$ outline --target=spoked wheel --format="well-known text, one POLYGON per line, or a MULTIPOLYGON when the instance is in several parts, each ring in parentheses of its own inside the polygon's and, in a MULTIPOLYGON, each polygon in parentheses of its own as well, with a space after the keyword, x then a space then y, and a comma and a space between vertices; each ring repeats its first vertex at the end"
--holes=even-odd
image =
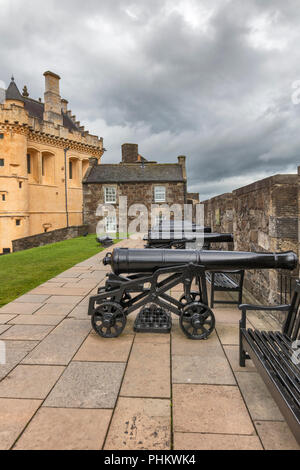
POLYGON ((201 301, 201 296, 199 292, 195 291, 191 291, 190 294, 191 299, 189 302, 185 295, 182 295, 179 301, 183 306, 187 305, 188 303, 195 302, 200 303, 201 301))
POLYGON ((184 306, 180 318, 180 325, 182 330, 187 337, 191 339, 198 340, 202 340, 208 338, 213 331, 215 326, 215 318, 213 313, 207 305, 198 302, 194 302, 184 306))
POLYGON ((99 335, 105 338, 111 338, 118 337, 123 331, 126 325, 127 319, 120 304, 110 301, 106 301, 99 305, 98 305, 92 317, 91 322, 94 329, 99 335))

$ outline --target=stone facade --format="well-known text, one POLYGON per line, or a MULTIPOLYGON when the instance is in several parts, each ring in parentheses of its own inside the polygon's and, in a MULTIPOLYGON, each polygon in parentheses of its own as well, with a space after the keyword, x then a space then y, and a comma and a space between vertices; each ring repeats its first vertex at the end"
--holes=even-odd
MULTIPOLYGON (((134 204, 143 204, 147 207, 149 218, 149 224, 151 223, 150 216, 151 205, 155 204, 154 197, 154 190, 155 184, 151 183, 137 183, 123 184, 123 183, 116 185, 117 193, 117 199, 118 201, 120 196, 127 196, 127 204, 128 208, 134 204)), ((98 204, 105 204, 104 195, 104 189, 107 185, 100 185, 95 183, 84 185, 84 223, 88 225, 90 234, 96 232, 97 223, 103 218, 95 216, 98 204)), ((166 200, 165 204, 171 205, 175 203, 183 205, 185 202, 185 183, 165 183, 166 191, 166 200)), ((117 221, 119 218, 119 207, 117 203, 115 206, 117 221)), ((128 216, 127 224, 129 225, 132 220, 135 219, 135 216, 128 216)))
MULTIPOLYGON (((112 204, 115 209, 117 223, 119 219, 119 201, 121 196, 126 196, 128 209, 134 204, 142 204, 146 206, 148 211, 148 223, 151 224, 151 205, 158 204, 162 212, 164 212, 164 205, 172 206, 174 204, 179 204, 183 210, 183 206, 187 203, 186 176, 186 171, 185 167, 186 161, 184 156, 178 156, 178 163, 172 164, 161 164, 147 160, 138 153, 138 148, 136 144, 124 144, 122 147, 122 163, 113 165, 96 165, 96 162, 91 162, 91 166, 87 173, 83 183, 84 215, 84 223, 88 225, 90 232, 95 232, 98 222, 104 218, 100 216, 96 216, 97 206, 105 204, 105 194, 106 188, 114 188, 116 195, 116 202, 112 204), (157 186, 165 188, 165 200, 159 204, 155 199, 155 189, 157 186)), ((132 216, 129 214, 127 221, 128 226, 138 215, 132 216)))
POLYGON ((71 111, 67 109, 68 102, 60 97, 59 84, 60 77, 52 72, 45 72, 45 89, 44 102, 30 98, 26 86, 21 95, 13 79, 0 102, 0 252, 12 250, 12 240, 67 226, 67 218, 70 225, 80 225, 82 221, 82 179, 89 165, 90 156, 100 161, 103 151, 103 139, 92 135, 82 127, 71 111), (65 150, 67 164, 65 169, 65 150), (67 174, 67 183, 64 182, 67 174))
POLYGON ((82 236, 86 234, 89 228, 85 225, 80 226, 75 226, 67 227, 60 229, 23 238, 12 241, 13 249, 14 252, 20 251, 36 247, 38 247, 65 240, 82 236))
MULTIPOLYGON (((234 249, 240 251, 247 251, 270 252, 292 250, 298 254, 298 180, 297 175, 278 175, 267 178, 236 190, 232 193, 226 194, 204 201, 205 209, 205 224, 211 224, 213 230, 223 232, 232 231, 234 236, 234 249)), ((280 301, 281 279, 293 279, 298 276, 298 271, 293 273, 274 270, 256 270, 254 271, 246 271, 245 280, 245 286, 254 296, 257 300, 266 304, 276 303, 280 301)))

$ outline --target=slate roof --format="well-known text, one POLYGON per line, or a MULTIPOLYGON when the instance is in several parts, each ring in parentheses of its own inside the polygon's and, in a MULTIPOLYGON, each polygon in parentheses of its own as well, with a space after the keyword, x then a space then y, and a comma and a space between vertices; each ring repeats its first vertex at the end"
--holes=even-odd
MULTIPOLYGON (((43 121, 44 107, 44 103, 35 100, 31 98, 22 96, 19 91, 17 86, 13 78, 6 92, 6 99, 17 100, 24 102, 24 107, 30 116, 36 118, 41 122, 43 121)), ((80 131, 79 129, 68 115, 62 112, 63 118, 63 126, 72 131, 80 131)))
POLYGON ((119 164, 102 164, 93 166, 87 173, 83 183, 120 183, 143 182, 184 182, 181 164, 145 164, 143 169, 140 163, 134 164, 125 164, 121 163, 119 164))
POLYGON ((24 101, 24 99, 20 93, 16 84, 14 81, 14 79, 12 76, 11 82, 9 86, 6 91, 6 100, 13 100, 24 101))

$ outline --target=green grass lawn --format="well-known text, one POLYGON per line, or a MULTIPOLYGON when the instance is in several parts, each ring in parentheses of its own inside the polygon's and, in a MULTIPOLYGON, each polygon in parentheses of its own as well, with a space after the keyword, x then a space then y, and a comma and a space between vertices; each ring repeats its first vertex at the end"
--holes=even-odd
POLYGON ((44 246, 6 255, 0 257, 0 307, 38 286, 42 283, 48 280, 78 263, 102 251, 103 249, 96 240, 96 235, 92 234, 85 237, 80 237, 44 246))

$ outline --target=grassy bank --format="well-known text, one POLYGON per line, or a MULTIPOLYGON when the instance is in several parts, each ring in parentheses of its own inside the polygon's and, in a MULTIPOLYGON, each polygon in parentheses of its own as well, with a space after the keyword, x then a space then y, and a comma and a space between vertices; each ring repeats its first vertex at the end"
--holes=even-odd
POLYGON ((104 249, 97 243, 95 234, 91 234, 86 237, 80 237, 64 241, 3 256, 0 257, 0 307, 6 304, 46 281, 66 270, 78 263, 100 252, 104 249))

